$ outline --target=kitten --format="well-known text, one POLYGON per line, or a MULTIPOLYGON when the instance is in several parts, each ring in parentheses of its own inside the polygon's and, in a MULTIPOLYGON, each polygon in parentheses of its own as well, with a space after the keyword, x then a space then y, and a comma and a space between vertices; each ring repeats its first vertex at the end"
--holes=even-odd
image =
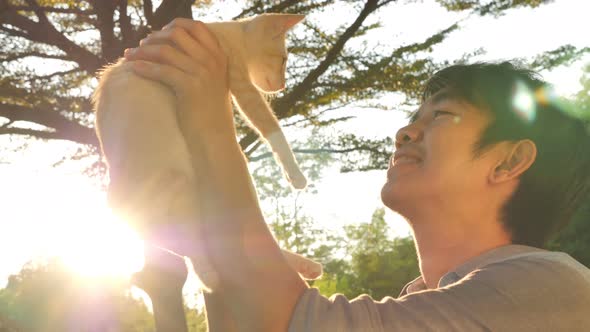
MULTIPOLYGON (((104 69, 93 97, 96 111, 96 131, 109 167, 110 183, 108 191, 109 204, 118 213, 137 223, 136 227, 144 236, 157 233, 163 246, 180 254, 190 256, 185 248, 191 245, 177 240, 178 234, 171 234, 166 224, 157 224, 171 215, 188 220, 199 213, 199 196, 207 193, 199 193, 189 151, 177 121, 174 94, 166 87, 156 82, 145 79, 133 73, 128 62, 121 61, 104 69)), ((287 53, 285 43, 285 33, 302 19, 304 15, 276 14, 265 14, 252 18, 230 22, 208 23, 207 27, 215 34, 228 58, 229 87, 237 107, 249 122, 270 145, 292 186, 299 189, 306 187, 306 180, 299 168, 289 145, 271 109, 261 93, 276 93, 284 88, 287 53)), ((321 275, 321 264, 284 250, 284 256, 291 266, 306 278, 314 279, 321 275)), ((193 256, 197 261, 201 271, 206 271, 207 262, 193 256)), ((202 280, 207 285, 216 283, 211 275, 210 281, 202 280)), ((213 270, 203 274, 214 275, 213 270)))

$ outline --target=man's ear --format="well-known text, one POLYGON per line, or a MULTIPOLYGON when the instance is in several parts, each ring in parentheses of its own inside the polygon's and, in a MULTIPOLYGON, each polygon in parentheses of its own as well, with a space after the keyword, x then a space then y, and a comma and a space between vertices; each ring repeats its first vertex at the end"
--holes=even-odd
POLYGON ((499 183, 515 179, 522 175, 527 170, 531 167, 536 158, 537 151, 535 143, 528 139, 522 140, 515 143, 510 143, 506 148, 502 149, 502 158, 490 173, 488 178, 491 183, 499 183))

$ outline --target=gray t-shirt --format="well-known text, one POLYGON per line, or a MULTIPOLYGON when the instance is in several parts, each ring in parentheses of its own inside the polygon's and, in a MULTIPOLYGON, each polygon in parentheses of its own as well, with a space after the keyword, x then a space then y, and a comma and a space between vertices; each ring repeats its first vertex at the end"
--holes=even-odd
POLYGON ((487 331, 590 331, 590 270, 565 253, 548 251, 521 245, 508 245, 491 250, 466 262, 441 278, 436 289, 427 289, 421 277, 414 280, 405 286, 398 298, 387 297, 378 302, 365 294, 349 301, 340 293, 328 298, 319 294, 318 289, 310 288, 301 296, 292 315, 289 331, 487 331))

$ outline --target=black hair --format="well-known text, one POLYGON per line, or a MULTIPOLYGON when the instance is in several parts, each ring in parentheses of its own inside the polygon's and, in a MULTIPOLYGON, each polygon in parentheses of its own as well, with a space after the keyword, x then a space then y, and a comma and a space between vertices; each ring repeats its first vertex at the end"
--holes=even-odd
POLYGON ((512 243, 541 247, 562 228, 568 224, 581 204, 588 201, 590 189, 590 138, 584 122, 566 112, 564 105, 551 92, 551 88, 534 72, 517 66, 509 62, 501 63, 483 63, 454 65, 441 70, 434 74, 427 83, 422 96, 423 100, 443 89, 450 89, 461 98, 483 111, 489 112, 493 118, 472 149, 475 159, 495 144, 504 141, 516 142, 528 138, 536 144, 537 156, 530 168, 521 175, 519 184, 510 198, 505 202, 501 212, 501 221, 506 231, 510 234, 512 243))

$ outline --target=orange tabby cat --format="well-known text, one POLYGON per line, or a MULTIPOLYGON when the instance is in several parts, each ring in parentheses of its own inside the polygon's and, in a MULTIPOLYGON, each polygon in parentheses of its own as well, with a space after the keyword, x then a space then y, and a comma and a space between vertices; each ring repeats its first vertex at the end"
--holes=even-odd
MULTIPOLYGON (((174 95, 168 88, 156 82, 144 79, 132 72, 128 62, 122 60, 103 71, 93 98, 96 110, 96 130, 109 167, 110 183, 108 191, 109 202, 115 210, 135 222, 138 230, 144 235, 166 232, 166 224, 158 224, 170 216, 189 219, 199 213, 198 197, 207 193, 199 193, 189 151, 177 121, 174 95)), ((306 180, 299 168, 289 145, 270 107, 262 95, 282 90, 285 85, 285 69, 287 54, 285 43, 285 33, 293 26, 303 19, 303 15, 276 14, 264 14, 253 18, 230 22, 207 23, 207 27, 215 34, 228 58, 230 91, 238 108, 248 121, 270 145, 287 178, 295 188, 305 188, 306 180)), ((284 251, 284 256, 292 267, 309 279, 317 278, 321 273, 321 265, 291 252, 284 251)), ((215 272, 207 269, 207 262, 199 258, 198 267, 202 281, 208 286, 215 283, 215 272)), ((191 256, 178 241, 162 241, 167 248, 184 255, 191 256)))

